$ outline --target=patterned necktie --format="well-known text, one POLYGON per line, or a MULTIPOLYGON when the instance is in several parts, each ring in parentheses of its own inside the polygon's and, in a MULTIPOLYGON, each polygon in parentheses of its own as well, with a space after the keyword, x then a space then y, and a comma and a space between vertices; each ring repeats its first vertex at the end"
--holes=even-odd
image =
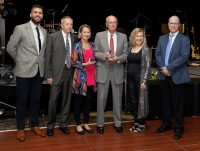
POLYGON ((41 49, 41 44, 40 33, 38 27, 36 27, 36 30, 38 39, 39 49, 39 53, 41 49))
POLYGON ((166 50, 165 59, 165 66, 167 66, 168 65, 169 57, 172 46, 172 37, 175 35, 169 35, 169 39, 166 50))
POLYGON ((68 35, 66 37, 66 65, 69 69, 71 66, 71 61, 70 48, 69 44, 68 35))
POLYGON ((114 53, 114 47, 113 34, 111 34, 110 37, 110 51, 113 55, 114 53))

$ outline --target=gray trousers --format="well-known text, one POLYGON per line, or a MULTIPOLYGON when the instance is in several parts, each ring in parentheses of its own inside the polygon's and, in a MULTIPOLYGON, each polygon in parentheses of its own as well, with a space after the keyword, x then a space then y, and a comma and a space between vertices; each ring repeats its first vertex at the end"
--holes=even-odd
POLYGON ((123 84, 115 84, 115 82, 112 74, 109 74, 109 75, 108 79, 106 83, 97 83, 97 126, 101 126, 100 127, 104 126, 104 111, 106 106, 108 93, 109 91, 109 87, 111 81, 112 90, 113 106, 114 126, 119 127, 121 126, 121 121, 122 103, 122 98, 123 88, 123 84))

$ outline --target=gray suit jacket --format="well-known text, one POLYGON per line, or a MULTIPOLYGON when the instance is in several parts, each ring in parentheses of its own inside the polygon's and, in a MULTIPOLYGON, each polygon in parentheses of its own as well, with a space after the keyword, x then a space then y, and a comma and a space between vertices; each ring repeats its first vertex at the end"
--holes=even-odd
POLYGON ((97 61, 96 66, 96 70, 97 74, 96 77, 96 81, 102 83, 106 83, 109 73, 110 69, 111 71, 114 76, 114 80, 116 84, 122 84, 124 80, 124 63, 127 57, 128 51, 128 46, 127 37, 125 34, 118 32, 116 32, 117 36, 117 41, 116 56, 119 57, 119 61, 114 63, 110 64, 108 60, 103 60, 102 57, 105 52, 109 50, 109 46, 108 42, 107 31, 103 31, 96 34, 94 42, 95 44, 96 49, 95 52, 95 58, 97 61))
MULTIPOLYGON (((57 31, 57 32, 51 34, 47 36, 47 42, 45 58, 45 76, 48 80, 48 78, 53 78, 53 84, 55 85, 59 84, 60 80, 62 79, 63 71, 65 67, 66 53, 66 49, 63 36, 61 31, 57 31)), ((71 37, 71 43, 72 41, 71 48, 72 46, 71 50, 73 50, 73 46, 75 42, 76 43, 78 39, 76 35, 71 33, 70 35, 71 37)))
MULTIPOLYGON (((190 41, 188 37, 180 33, 176 36, 170 52, 169 61, 167 68, 170 72, 172 76, 172 79, 175 84, 179 84, 189 82, 190 80, 187 64, 187 61, 189 57, 190 53, 190 41)), ((165 79, 165 75, 162 74, 160 68, 165 66, 165 57, 166 49, 168 41, 169 34, 165 34, 165 35, 160 36, 156 50, 155 54, 157 65, 158 63, 158 77, 160 80, 164 80, 165 79)))
POLYGON ((12 35, 11 36, 6 48, 7 51, 9 55, 13 58, 16 65, 14 71, 15 75, 19 77, 26 77, 24 78, 34 77, 37 73, 39 68, 41 78, 42 77, 44 77, 44 55, 46 43, 46 36, 47 32, 44 28, 40 27, 43 33, 44 38, 44 42, 41 49, 40 53, 39 54, 37 48, 32 29, 30 22, 24 24, 16 26, 12 35))

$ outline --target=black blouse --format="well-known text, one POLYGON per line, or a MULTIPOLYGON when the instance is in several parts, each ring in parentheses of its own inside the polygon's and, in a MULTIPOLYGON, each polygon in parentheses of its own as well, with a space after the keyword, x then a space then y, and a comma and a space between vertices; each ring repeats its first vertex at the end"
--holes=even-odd
POLYGON ((138 53, 134 53, 130 52, 127 58, 128 65, 127 70, 127 74, 129 75, 133 75, 140 74, 141 70, 141 63, 142 51, 141 49, 138 53))

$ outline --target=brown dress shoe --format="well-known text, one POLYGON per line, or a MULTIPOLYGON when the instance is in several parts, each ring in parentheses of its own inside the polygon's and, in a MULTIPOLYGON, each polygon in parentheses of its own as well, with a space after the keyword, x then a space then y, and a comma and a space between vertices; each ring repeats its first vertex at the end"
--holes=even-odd
POLYGON ((23 130, 18 130, 17 133, 17 137, 16 135, 17 140, 21 142, 25 141, 25 136, 26 138, 25 133, 25 131, 23 130))
POLYGON ((32 127, 31 130, 35 135, 39 136, 44 137, 45 135, 43 130, 39 129, 39 127, 32 127))

